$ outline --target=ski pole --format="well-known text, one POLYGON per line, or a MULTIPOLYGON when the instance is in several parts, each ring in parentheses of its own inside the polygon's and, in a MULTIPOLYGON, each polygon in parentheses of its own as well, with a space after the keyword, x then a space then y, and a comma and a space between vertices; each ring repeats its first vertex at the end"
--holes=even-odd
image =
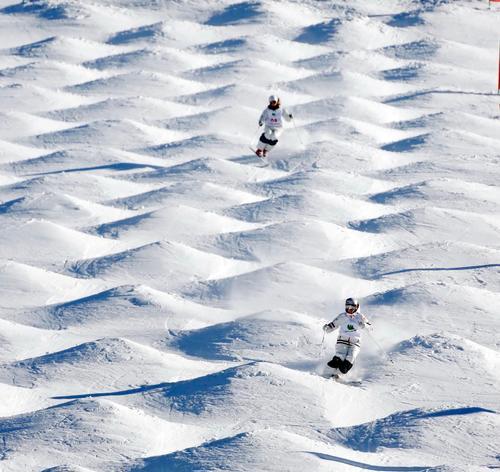
MULTIPOLYGON (((260 131, 260 125, 258 125, 254 133, 255 134, 259 133, 260 131)), ((250 144, 252 150, 255 150, 253 149, 254 143, 253 139, 252 142, 250 144)))
POLYGON ((323 335, 321 343, 320 352, 320 358, 322 357, 324 349, 324 345, 325 335, 326 334, 324 330, 323 333, 323 335))
POLYGON ((300 134, 296 125, 294 117, 292 115, 292 120, 297 136, 299 141, 302 146, 305 146, 300 136, 300 134))
POLYGON ((371 331, 367 330, 368 335, 369 335, 379 350, 383 356, 387 358, 391 363, 395 363, 393 361, 382 348, 375 338, 374 337, 370 332, 371 331))

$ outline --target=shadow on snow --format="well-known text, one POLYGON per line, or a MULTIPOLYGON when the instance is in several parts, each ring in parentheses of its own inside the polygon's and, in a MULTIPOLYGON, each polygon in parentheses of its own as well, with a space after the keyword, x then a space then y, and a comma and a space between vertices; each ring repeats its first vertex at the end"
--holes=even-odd
POLYGON ((382 466, 372 465, 344 458, 323 453, 308 451, 303 451, 307 454, 311 454, 321 459, 340 463, 367 470, 389 472, 430 472, 440 470, 436 468, 431 468, 424 466, 382 466))
POLYGON ((221 26, 233 24, 249 20, 256 17, 260 14, 259 7, 260 6, 258 2, 243 2, 227 6, 222 12, 215 14, 205 23, 212 26, 221 26))
POLYGON ((434 267, 412 268, 403 269, 382 273, 374 275, 376 279, 377 278, 404 273, 414 272, 447 271, 473 270, 492 268, 499 268, 500 264, 496 263, 491 264, 475 265, 471 266, 447 267, 434 267))

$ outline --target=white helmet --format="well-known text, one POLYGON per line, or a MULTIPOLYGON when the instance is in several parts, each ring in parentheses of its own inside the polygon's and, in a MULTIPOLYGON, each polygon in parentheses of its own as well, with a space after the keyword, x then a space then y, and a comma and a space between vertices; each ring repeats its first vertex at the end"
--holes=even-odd
POLYGON ((353 298, 347 298, 345 302, 346 313, 353 314, 359 309, 359 302, 357 299, 353 298))
POLYGON ((279 97, 277 95, 271 94, 273 95, 270 95, 268 101, 270 102, 268 103, 275 102, 279 102, 279 97))

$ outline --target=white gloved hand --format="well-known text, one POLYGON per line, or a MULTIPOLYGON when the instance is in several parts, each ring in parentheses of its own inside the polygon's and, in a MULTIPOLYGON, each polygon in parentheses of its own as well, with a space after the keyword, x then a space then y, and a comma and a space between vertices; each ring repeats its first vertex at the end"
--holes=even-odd
POLYGON ((334 329, 334 327, 329 323, 328 323, 323 326, 323 330, 327 333, 329 333, 333 331, 334 329))

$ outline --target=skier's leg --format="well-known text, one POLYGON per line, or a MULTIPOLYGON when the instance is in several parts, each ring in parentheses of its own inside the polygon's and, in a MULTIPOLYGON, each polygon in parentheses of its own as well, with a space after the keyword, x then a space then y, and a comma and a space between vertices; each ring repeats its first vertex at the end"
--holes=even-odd
POLYGON ((265 144, 263 148, 263 157, 266 157, 268 152, 272 149, 272 146, 269 144, 265 144))
POLYGON ((331 376, 338 377, 339 373, 339 368, 342 364, 342 360, 337 356, 335 355, 327 364, 327 366, 331 369, 328 369, 328 371, 331 376))
POLYGON ((342 365, 339 368, 339 369, 342 374, 346 374, 352 367, 353 365, 351 362, 346 359, 342 361, 342 365))
POLYGON ((360 350, 359 346, 353 345, 349 345, 351 346, 347 346, 347 351, 340 367, 339 365, 339 370, 344 374, 346 374, 353 366, 355 360, 360 350))
POLYGON ((278 139, 281 134, 283 130, 280 128, 270 130, 270 132, 268 136, 270 140, 271 140, 275 143, 273 144, 268 146, 267 151, 268 152, 270 152, 276 145, 278 141, 278 139))
POLYGON ((267 143, 263 142, 263 137, 265 137, 264 133, 262 133, 259 139, 257 146, 256 154, 260 157, 262 157, 262 154, 266 146, 266 144, 267 143))
POLYGON ((323 374, 327 377, 332 377, 330 376, 338 377, 339 372, 339 368, 342 364, 342 360, 344 356, 343 350, 343 346, 336 344, 336 351, 332 359, 328 361, 323 374))
POLYGON ((347 354, 347 348, 349 347, 344 344, 336 343, 336 351, 334 356, 327 364, 334 372, 332 373, 337 375, 341 372, 341 368, 343 364, 345 357, 347 354))
POLYGON ((272 129, 266 127, 265 131, 260 136, 258 145, 260 149, 264 149, 266 145, 273 146, 277 143, 277 139, 274 137, 274 133, 272 129))
POLYGON ((258 149, 262 149, 264 156, 277 144, 278 140, 279 132, 280 130, 275 129, 266 127, 264 131, 261 135, 259 140, 258 149))
POLYGON ((330 367, 336 369, 340 368, 343 362, 341 358, 336 355, 326 364, 330 367))

